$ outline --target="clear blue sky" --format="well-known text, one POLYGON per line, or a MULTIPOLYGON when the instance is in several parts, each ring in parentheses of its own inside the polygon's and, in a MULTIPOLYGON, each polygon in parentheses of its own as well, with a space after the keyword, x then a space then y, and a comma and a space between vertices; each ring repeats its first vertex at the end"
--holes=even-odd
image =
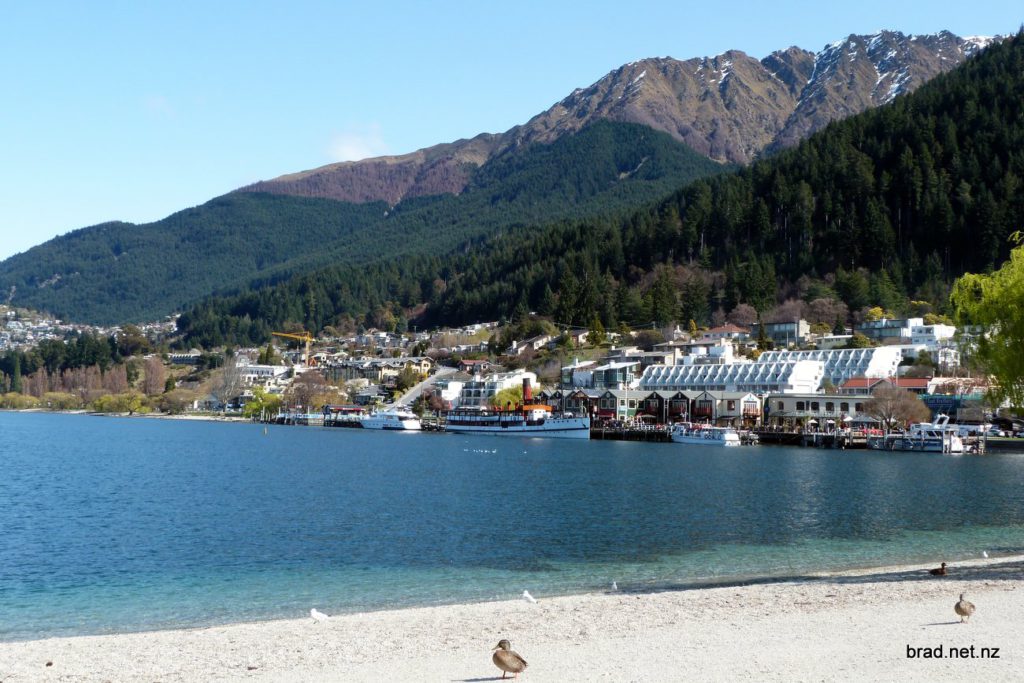
POLYGON ((816 50, 851 33, 868 33, 885 28, 920 34, 946 29, 963 36, 1016 32, 1024 17, 1021 2, 861 1, 848 2, 712 2, 591 0, 577 3, 524 0, 513 2, 277 1, 58 2, 5 2, 0 37, 0 259, 71 230, 111 219, 148 222, 257 180, 346 159, 401 153, 483 132, 498 132, 525 121, 579 87, 586 86, 623 63, 648 56, 696 57, 738 48, 758 57, 790 45, 816 50))

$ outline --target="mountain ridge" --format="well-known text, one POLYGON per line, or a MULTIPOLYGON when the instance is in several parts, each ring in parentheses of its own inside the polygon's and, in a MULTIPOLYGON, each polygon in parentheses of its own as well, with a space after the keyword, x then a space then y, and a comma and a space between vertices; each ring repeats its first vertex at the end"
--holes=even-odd
POLYGON ((250 184, 238 190, 328 198, 356 202, 382 200, 394 205, 406 198, 442 193, 460 194, 470 182, 472 171, 499 156, 534 142, 549 143, 601 119, 645 125, 666 133, 716 162, 744 164, 793 145, 833 121, 884 104, 963 62, 967 58, 1002 37, 959 37, 947 31, 919 36, 884 30, 868 35, 852 34, 814 53, 795 46, 777 50, 760 60, 734 48, 715 56, 678 60, 671 57, 647 57, 615 68, 589 86, 576 89, 544 111, 502 133, 490 133, 425 148, 406 154, 335 163, 250 184))

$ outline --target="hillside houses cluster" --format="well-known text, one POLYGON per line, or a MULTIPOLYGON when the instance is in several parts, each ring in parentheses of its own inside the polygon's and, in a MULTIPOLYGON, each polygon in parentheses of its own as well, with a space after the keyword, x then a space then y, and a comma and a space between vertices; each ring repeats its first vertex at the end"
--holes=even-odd
MULTIPOLYGON (((0 354, 10 350, 28 350, 47 340, 63 340, 71 334, 89 334, 100 337, 116 336, 122 329, 117 326, 97 326, 69 323, 38 313, 19 310, 6 306, 0 306, 0 354)), ((175 318, 169 318, 163 321, 137 325, 141 333, 151 340, 160 339, 172 333, 175 329, 175 318)))

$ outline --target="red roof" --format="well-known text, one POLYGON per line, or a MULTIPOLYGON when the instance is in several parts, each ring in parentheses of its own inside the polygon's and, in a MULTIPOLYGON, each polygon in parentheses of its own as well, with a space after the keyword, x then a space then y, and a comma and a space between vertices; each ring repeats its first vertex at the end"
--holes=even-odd
POLYGON ((883 378, 853 377, 846 380, 841 386, 844 388, 851 388, 864 389, 873 387, 875 384, 887 380, 883 378))
POLYGON ((896 386, 908 389, 927 389, 930 379, 928 378, 911 378, 905 377, 896 379, 896 386))

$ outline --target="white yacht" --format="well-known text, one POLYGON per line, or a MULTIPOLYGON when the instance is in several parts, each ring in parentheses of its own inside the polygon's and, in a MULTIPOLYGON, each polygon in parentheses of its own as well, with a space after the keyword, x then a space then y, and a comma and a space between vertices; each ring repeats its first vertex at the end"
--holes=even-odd
POLYGON ((914 423, 906 433, 889 434, 869 440, 868 444, 870 448, 878 450, 930 452, 953 454, 963 454, 963 443, 959 433, 960 427, 954 424, 949 424, 949 418, 945 415, 939 415, 934 423, 914 423))
POLYGON ((673 426, 671 434, 672 441, 676 443, 695 444, 714 446, 741 446, 741 438, 735 429, 727 427, 720 427, 686 423, 681 423, 673 426))
POLYGON ((396 406, 385 410, 376 411, 361 419, 362 428, 368 429, 393 430, 400 431, 415 431, 421 429, 421 423, 418 417, 407 408, 396 406))

